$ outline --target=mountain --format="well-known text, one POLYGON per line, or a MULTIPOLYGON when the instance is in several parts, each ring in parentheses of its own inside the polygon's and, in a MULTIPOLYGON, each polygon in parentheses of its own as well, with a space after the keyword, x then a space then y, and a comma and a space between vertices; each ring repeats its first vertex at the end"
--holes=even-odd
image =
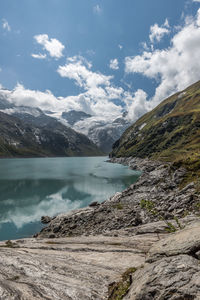
POLYGON ((160 160, 171 161, 176 165, 185 165, 189 170, 200 170, 200 81, 197 82, 184 90, 184 91, 177 93, 163 101, 163 102, 150 112, 146 114, 126 130, 120 139, 114 143, 110 156, 114 157, 118 157, 122 156, 126 157, 130 156, 155 158, 160 160))
POLYGON ((88 137, 103 151, 107 153, 111 151, 113 143, 122 135, 126 128, 130 126, 130 123, 126 120, 122 118, 118 118, 112 122, 97 124, 99 123, 92 125, 94 126, 89 127, 88 132, 88 137))
POLYGON ((55 122, 55 119, 65 126, 69 127, 78 132, 85 135, 94 143, 95 143, 100 150, 105 153, 109 153, 112 149, 112 146, 115 141, 118 140, 126 128, 130 126, 130 122, 126 119, 126 113, 119 115, 116 119, 108 120, 104 117, 106 116, 98 117, 90 114, 83 111, 76 110, 64 111, 52 111, 48 110, 44 111, 36 107, 24 106, 18 106, 14 104, 11 98, 11 92, 1 88, 0 91, 0 111, 10 115, 18 118, 25 122, 34 126, 48 126, 49 123, 55 122))
POLYGON ((91 117, 91 115, 86 113, 82 111, 70 110, 72 111, 67 112, 63 112, 62 114, 62 118, 66 120, 67 120, 67 121, 70 125, 74 125, 76 122, 81 121, 87 118, 91 117))
POLYGON ((100 119, 95 116, 92 116, 83 112, 71 111, 67 113, 64 113, 65 119, 72 128, 78 132, 82 133, 88 136, 88 138, 94 142, 104 153, 108 153, 112 150, 112 146, 115 141, 118 140, 127 127, 131 126, 129 122, 126 118, 126 114, 121 115, 117 119, 113 120, 106 120, 102 118, 100 119), (72 125, 71 117, 73 114, 73 123, 72 125), (74 118, 80 116, 80 119, 74 118))
POLYGON ((0 157, 13 157, 54 156, 89 156, 102 155, 102 152, 85 136, 76 132, 70 128, 66 127, 56 120, 44 115, 42 113, 38 116, 31 115, 30 119, 26 114, 21 113, 21 118, 1 112, 0 113, 0 130, 1 134, 0 139, 0 157), (40 120, 44 117, 44 121, 40 120))

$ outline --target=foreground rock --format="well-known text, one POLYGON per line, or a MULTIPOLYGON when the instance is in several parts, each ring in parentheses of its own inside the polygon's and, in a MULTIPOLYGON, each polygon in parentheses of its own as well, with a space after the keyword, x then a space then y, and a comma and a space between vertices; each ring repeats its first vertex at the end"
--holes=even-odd
POLYGON ((89 300, 124 299, 128 300, 173 299, 200 299, 200 266, 198 257, 200 248, 199 240, 200 220, 194 217, 190 217, 185 220, 186 227, 182 230, 172 234, 166 234, 164 221, 139 226, 138 231, 134 233, 134 228, 115 231, 115 237, 112 236, 112 232, 108 235, 87 236, 50 239, 27 239, 10 242, 0 242, 0 300, 41 300, 45 299, 52 300, 77 300, 83 299, 89 300), (128 270, 134 270, 129 276, 129 281, 123 285, 124 275, 128 270), (154 233, 156 226, 160 233, 154 233), (119 299, 117 295, 121 295, 119 299))
POLYGON ((47 239, 27 239, 4 243, 0 242, 0 300, 16 300, 20 299, 27 300, 67 300, 108 299, 108 288, 109 284, 120 280, 120 275, 131 267, 138 268, 144 264, 146 251, 147 252, 152 244, 159 240, 157 234, 146 234, 130 236, 124 236, 123 232, 118 231, 118 237, 104 236, 100 235, 98 236, 63 238, 51 240, 47 239))
POLYGON ((198 253, 200 250, 200 220, 198 222, 189 227, 158 242, 151 248, 148 254, 147 262, 154 262, 152 263, 146 263, 143 268, 139 269, 134 275, 132 279, 133 283, 128 294, 124 299, 129 300, 147 300, 155 299, 159 300, 168 299, 174 300, 181 299, 200 299, 200 262, 198 258, 198 253))
POLYGON ((174 235, 170 235, 167 239, 162 240, 150 249, 147 261, 151 262, 159 259, 163 257, 168 257, 177 255, 181 254, 185 254, 195 257, 193 258, 198 258, 198 253, 200 250, 200 220, 198 223, 192 224, 183 230, 179 232, 174 235))

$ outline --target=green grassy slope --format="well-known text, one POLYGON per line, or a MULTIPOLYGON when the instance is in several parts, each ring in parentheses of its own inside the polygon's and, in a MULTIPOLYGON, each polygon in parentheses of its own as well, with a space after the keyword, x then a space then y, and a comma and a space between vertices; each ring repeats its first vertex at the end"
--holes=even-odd
POLYGON ((125 156, 123 157, 134 156, 143 158, 146 157, 172 162, 176 165, 184 165, 190 170, 195 172, 200 170, 200 80, 183 91, 175 94, 164 101, 150 112, 146 114, 130 127, 125 132, 120 139, 113 146, 113 150, 110 155, 116 157, 125 156))

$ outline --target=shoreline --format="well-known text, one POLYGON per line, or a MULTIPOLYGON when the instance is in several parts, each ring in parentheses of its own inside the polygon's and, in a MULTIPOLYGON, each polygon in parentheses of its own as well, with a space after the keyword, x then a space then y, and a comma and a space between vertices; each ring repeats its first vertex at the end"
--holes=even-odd
POLYGON ((142 173, 138 180, 123 191, 117 193, 102 203, 100 203, 93 207, 88 207, 81 209, 58 215, 44 228, 35 237, 55 238, 65 236, 76 236, 84 234, 88 235, 93 234, 102 234, 108 231, 117 230, 122 228, 126 228, 160 220, 161 215, 163 219, 170 220, 177 218, 183 218, 184 216, 192 214, 196 212, 196 205, 200 200, 195 190, 195 186, 192 182, 182 189, 179 188, 180 184, 184 177, 186 170, 181 168, 172 173, 169 163, 164 163, 157 161, 151 161, 147 159, 131 158, 121 158, 119 159, 112 159, 111 162, 118 163, 126 165, 135 170, 140 170, 142 173), (159 214, 156 216, 146 210, 141 208, 142 201, 146 201, 154 205, 159 214))
POLYGON ((91 155, 93 156, 31 156, 25 157, 27 156, 22 157, 24 156, 14 157, 0 157, 0 160, 5 159, 5 160, 8 159, 31 159, 35 158, 35 159, 56 158, 80 158, 78 157, 82 158, 87 157, 89 158, 94 157, 108 157, 108 155, 95 155, 97 156, 91 155))
POLYGON ((137 182, 133 184, 121 193, 117 193, 103 203, 57 216, 49 222, 45 228, 34 238, 5 242, 0 242, 0 299, 16 300, 23 296, 23 300, 71 300, 96 300, 109 300, 122 299, 126 300, 163 299, 200 299, 200 293, 200 268, 199 264, 200 254, 200 226, 199 211, 195 211, 195 204, 199 203, 200 199, 195 187, 192 183, 181 189, 179 187, 186 171, 182 169, 178 169, 172 172, 170 165, 155 161, 127 158, 115 159, 115 162, 125 164, 132 168, 141 170, 142 174, 137 182), (143 206, 144 200, 149 204, 154 204, 153 208, 158 214, 152 213, 152 208, 143 206), (164 219, 160 220, 161 212, 164 219), (188 210, 186 215, 184 210, 188 210))

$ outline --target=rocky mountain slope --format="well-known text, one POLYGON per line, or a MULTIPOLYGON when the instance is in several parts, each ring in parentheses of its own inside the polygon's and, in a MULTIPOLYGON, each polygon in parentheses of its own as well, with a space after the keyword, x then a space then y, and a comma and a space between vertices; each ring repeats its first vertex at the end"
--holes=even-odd
POLYGON ((133 156, 142 158, 147 157, 167 161, 172 161, 179 165, 183 165, 192 170, 197 172, 200 168, 200 115, 200 81, 180 92, 175 94, 164 101, 153 110, 142 117, 135 123, 127 129, 120 139, 114 144, 111 156, 116 157, 124 157, 133 156))
MULTIPOLYGON (((109 120, 104 117, 98 117, 82 111, 75 110, 65 111, 65 108, 63 106, 63 111, 58 110, 58 112, 55 107, 53 112, 48 110, 43 111, 32 104, 28 106, 25 106, 19 105, 17 107, 11 98, 9 91, 6 92, 0 88, 0 111, 13 116, 20 118, 21 120, 38 126, 46 124, 47 125, 52 119, 56 119, 58 121, 62 124, 80 133, 85 135, 103 152, 108 154, 112 150, 112 146, 115 141, 118 140, 126 128, 130 126, 130 122, 126 118, 127 114, 124 113, 116 118, 109 120)), ((27 100, 27 105, 30 103, 27 100)))
POLYGON ((67 112, 63 112, 62 114, 62 118, 64 118, 68 123, 68 124, 73 126, 76 123, 85 119, 92 117, 91 115, 86 113, 82 111, 70 110, 72 111, 67 112))
POLYGON ((31 116, 26 112, 15 112, 15 116, 10 115, 0 112, 0 130, 1 134, 0 139, 0 157, 18 157, 53 156, 89 156, 102 155, 102 152, 84 135, 77 133, 73 130, 63 125, 56 120, 45 115, 40 111, 35 109, 31 116))
POLYGON ((130 122, 126 118, 126 113, 124 113, 114 120, 104 120, 103 117, 100 119, 94 116, 85 113, 80 111, 76 111, 71 111, 62 113, 62 117, 60 120, 64 119, 67 123, 67 125, 71 127, 78 132, 82 133, 89 137, 89 139, 93 141, 104 153, 108 153, 112 150, 112 146, 115 141, 118 140, 125 130, 126 128, 130 126, 130 122))

